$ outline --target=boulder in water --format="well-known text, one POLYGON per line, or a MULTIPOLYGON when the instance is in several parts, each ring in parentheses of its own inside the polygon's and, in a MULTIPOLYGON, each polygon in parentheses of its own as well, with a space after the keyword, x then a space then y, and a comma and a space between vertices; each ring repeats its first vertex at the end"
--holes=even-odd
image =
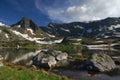
POLYGON ((116 67, 115 63, 109 55, 105 54, 93 54, 91 58, 89 60, 88 58, 87 65, 87 70, 98 71, 102 72, 109 71, 116 68, 116 67))

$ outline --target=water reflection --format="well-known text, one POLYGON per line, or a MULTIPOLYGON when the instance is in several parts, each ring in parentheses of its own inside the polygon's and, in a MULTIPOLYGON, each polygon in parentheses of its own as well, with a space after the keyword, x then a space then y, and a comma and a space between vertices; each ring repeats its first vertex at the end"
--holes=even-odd
POLYGON ((63 75, 65 75, 71 78, 74 78, 76 80, 120 80, 120 70, 118 70, 114 73, 115 72, 109 72, 112 74, 110 75, 107 73, 101 73, 93 75, 89 74, 87 71, 73 70, 58 70, 60 71, 56 74, 63 75), (114 76, 112 75, 115 74, 114 76), (117 75, 116 73, 117 71, 117 75))
POLYGON ((2 55, 7 62, 10 62, 23 65, 27 65, 25 64, 28 63, 32 57, 33 56, 37 55, 41 50, 37 50, 31 49, 33 50, 29 49, 16 49, 12 48, 9 48, 5 49, 0 49, 0 55, 2 55))
MULTIPOLYGON (((34 56, 40 52, 42 50, 28 49, 22 49, 8 48, 6 49, 5 47, 4 49, 0 49, 0 55, 2 55, 7 62, 10 62, 19 64, 23 64, 23 65, 27 63, 25 62, 31 61, 29 60, 33 57, 31 56, 34 56)), ((98 53, 98 54, 102 53, 106 53, 110 55, 111 56, 112 56, 116 57, 117 55, 117 57, 120 56, 120 50, 116 50, 112 51, 108 50, 85 50, 87 51, 83 52, 83 54, 87 54, 86 53, 90 55, 94 53, 98 53)))
POLYGON ((119 55, 120 57, 120 50, 88 50, 88 53, 93 54, 91 53, 96 53, 100 54, 101 53, 106 53, 111 56, 118 56, 119 55))

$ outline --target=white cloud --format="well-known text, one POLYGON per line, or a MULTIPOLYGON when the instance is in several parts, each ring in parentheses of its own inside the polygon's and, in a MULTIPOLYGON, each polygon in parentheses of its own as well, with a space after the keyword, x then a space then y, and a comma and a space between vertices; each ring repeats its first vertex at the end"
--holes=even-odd
MULTIPOLYGON (((48 15, 51 20, 56 20, 64 22, 82 21, 86 21, 95 20, 102 19, 108 17, 120 17, 120 12, 119 14, 120 9, 119 2, 120 4, 120 0, 60 0, 62 1, 58 0, 52 0, 54 1, 50 4, 47 4, 46 6, 45 2, 43 3, 44 0, 37 0, 36 0, 36 4, 35 2, 37 9, 38 9, 44 13, 44 14, 48 15)), ((45 0, 45 1, 49 1, 47 0, 45 0)))
POLYGON ((1 22, 0 21, 0 26, 5 26, 5 24, 1 22))

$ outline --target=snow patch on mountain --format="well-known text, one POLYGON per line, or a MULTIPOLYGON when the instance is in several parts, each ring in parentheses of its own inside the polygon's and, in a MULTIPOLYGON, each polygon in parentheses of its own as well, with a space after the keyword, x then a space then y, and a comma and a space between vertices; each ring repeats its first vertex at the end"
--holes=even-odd
POLYGON ((12 32, 19 36, 21 36, 26 39, 30 41, 41 40, 45 38, 34 38, 36 37, 32 38, 27 34, 23 34, 17 31, 13 30, 11 30, 12 32))
POLYGON ((60 40, 48 41, 36 41, 36 43, 43 44, 51 44, 60 43, 64 40, 62 39, 58 39, 60 40))
POLYGON ((52 24, 49 25, 52 27, 54 27, 54 25, 52 24))
POLYGON ((105 35, 104 38, 109 38, 110 36, 105 35))
POLYGON ((100 44, 102 45, 87 45, 87 48, 93 50, 91 49, 95 49, 100 50, 98 49, 103 50, 107 50, 108 48, 107 49, 108 45, 104 44, 100 44))
POLYGON ((21 36, 25 38, 25 39, 29 39, 30 41, 34 41, 33 40, 29 38, 28 34, 23 34, 17 31, 13 30, 12 31, 12 32, 19 36, 21 36))
POLYGON ((60 40, 54 40, 53 43, 60 43, 64 40, 62 39, 58 39, 60 40))
POLYGON ((74 26, 74 28, 76 28, 85 29, 81 26, 78 25, 74 26))
POLYGON ((104 43, 104 41, 96 41, 96 43, 104 43))
POLYGON ((54 35, 48 34, 46 34, 50 37, 56 37, 54 35))
POLYGON ((71 30, 62 28, 60 29, 66 32, 71 32, 69 31, 71 30))
POLYGON ((8 34, 5 34, 5 36, 8 40, 9 38, 8 34))
POLYGON ((22 27, 20 26, 22 25, 17 25, 18 28, 22 27))
POLYGON ((32 38, 27 34, 23 34, 17 31, 13 30, 11 30, 12 32, 19 36, 21 36, 26 39, 30 41, 35 41, 36 43, 43 44, 48 44, 61 43, 63 39, 51 41, 44 41, 45 38, 35 38, 37 37, 32 38))
POLYGON ((34 35, 35 35, 32 29, 28 28, 25 30, 30 31, 31 34, 34 35))
POLYGON ((112 25, 107 29, 112 30, 118 28, 120 28, 120 24, 116 24, 118 25, 112 25))

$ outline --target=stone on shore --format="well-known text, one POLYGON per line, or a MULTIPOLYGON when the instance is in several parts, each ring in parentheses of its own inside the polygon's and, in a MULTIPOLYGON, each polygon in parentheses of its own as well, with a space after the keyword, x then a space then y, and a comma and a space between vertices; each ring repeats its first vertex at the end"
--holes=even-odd
POLYGON ((110 71, 116 68, 116 67, 115 63, 109 55, 105 54, 93 54, 91 58, 89 60, 88 58, 87 65, 87 69, 90 70, 95 71, 93 70, 97 71, 97 70, 101 72, 110 71))
POLYGON ((42 51, 38 55, 34 56, 32 60, 33 60, 33 64, 35 64, 36 66, 38 66, 38 67, 49 67, 50 69, 51 67, 55 67, 57 65, 57 66, 60 65, 60 63, 62 63, 64 60, 67 60, 68 54, 67 53, 64 53, 60 51, 49 51, 48 49, 47 51, 42 51), (58 64, 58 65, 57 64, 58 64))

